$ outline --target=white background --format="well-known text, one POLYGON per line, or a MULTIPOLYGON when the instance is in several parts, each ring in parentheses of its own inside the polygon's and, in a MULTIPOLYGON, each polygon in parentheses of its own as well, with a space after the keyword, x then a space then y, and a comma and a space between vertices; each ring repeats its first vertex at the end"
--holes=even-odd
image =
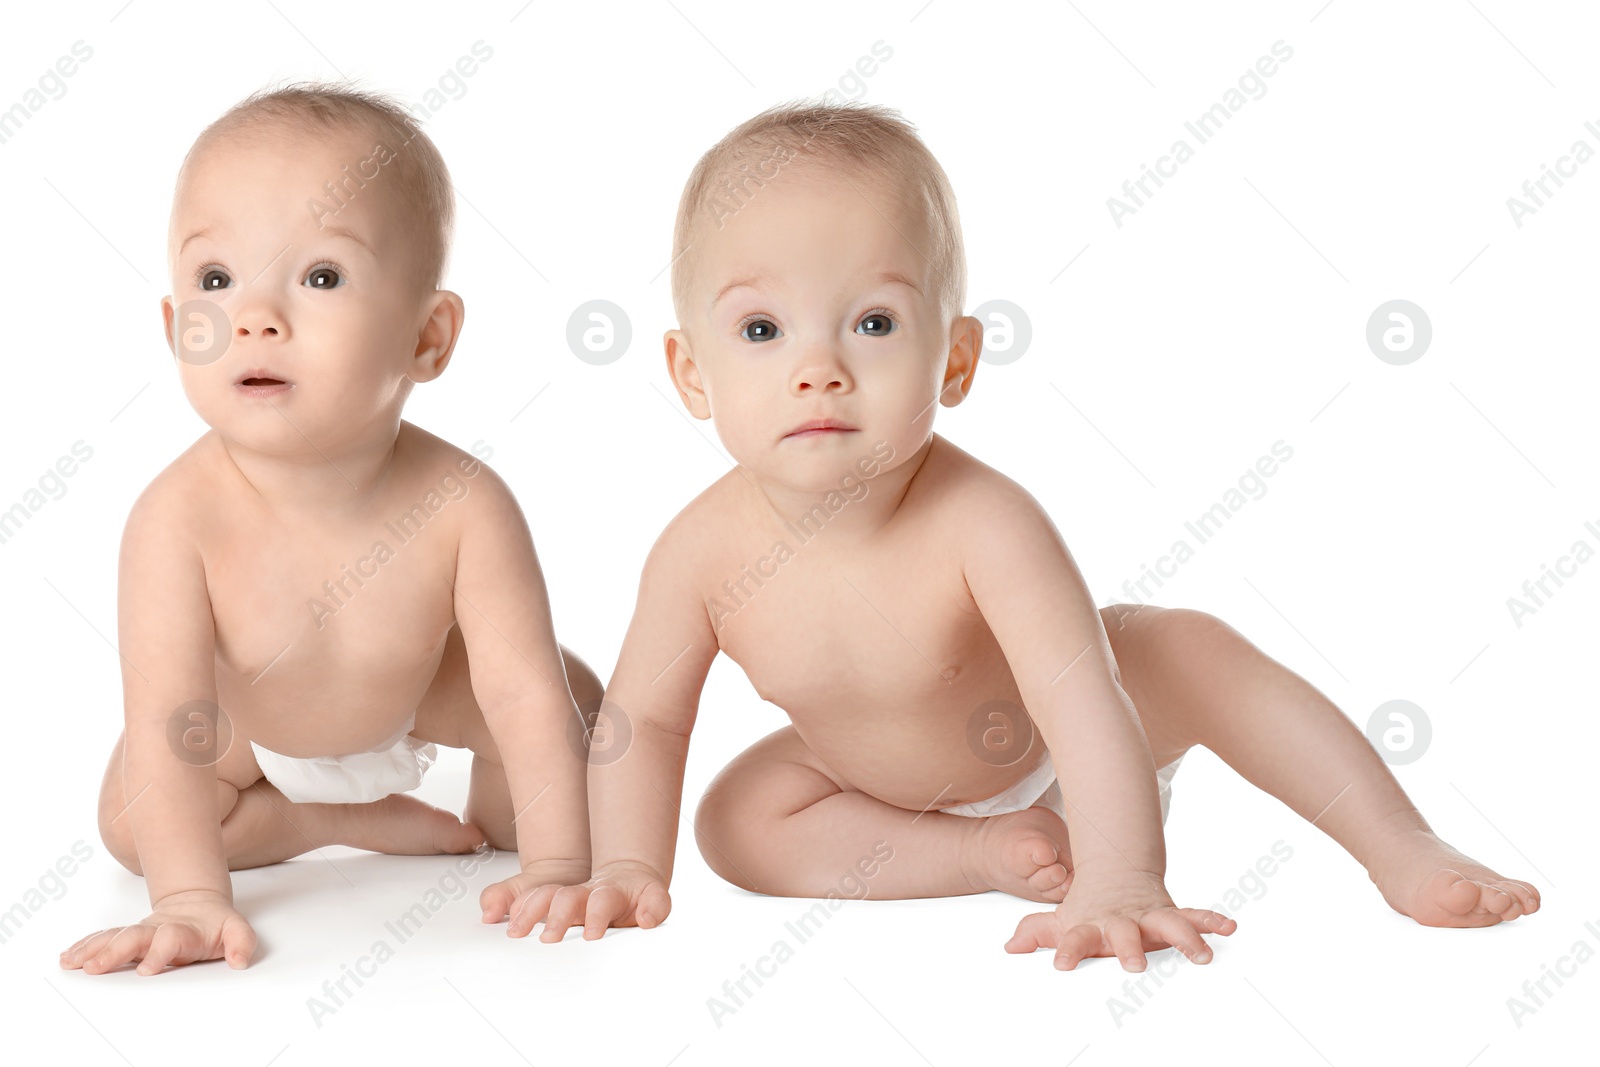
MULTIPOLYGON (((1589 808, 1599 561, 1586 565, 1519 627, 1505 601, 1600 523, 1594 475, 1596 161, 1516 226, 1505 202, 1600 120, 1594 13, 1580 5, 1336 0, 1254 4, 740 3, 333 5, 294 1, 207 6, 111 1, 8 9, 0 42, 0 110, 12 106, 79 39, 94 55, 0 150, 9 308, 0 511, 16 502, 80 439, 94 454, 0 551, 9 760, 0 907, 44 901, 0 948, 10 1051, 76 1062, 298 1064, 361 1056, 409 1062, 845 1063, 1524 1063, 1595 1055, 1579 1020, 1600 987, 1600 964, 1587 962, 1518 1027, 1506 1000, 1600 930, 1589 808), (1181 905, 1217 905, 1281 839, 1294 853, 1241 909, 1212 966, 1167 965, 1166 986, 1119 1021, 1107 1005, 1129 977, 1110 959, 1065 974, 1000 948, 1030 904, 1006 897, 849 904, 803 946, 784 930, 810 902, 752 896, 719 881, 682 834, 673 915, 664 928, 549 946, 477 925, 476 890, 513 868, 502 858, 319 1027, 306 1006, 442 875, 448 862, 333 850, 234 878, 263 950, 245 973, 211 963, 150 978, 58 972, 55 954, 86 932, 145 915, 144 885, 106 855, 95 831, 95 793, 121 718, 114 608, 117 542, 132 499, 205 428, 185 403, 160 328, 168 205, 179 161, 199 130, 244 94, 284 79, 345 77, 416 102, 480 39, 494 54, 426 123, 459 186, 460 218, 450 281, 470 312, 451 370, 413 396, 407 418, 465 447, 485 441, 528 512, 552 594, 559 637, 610 675, 648 546, 677 509, 729 467, 709 424, 687 421, 666 379, 659 338, 672 324, 666 267, 675 200, 696 157, 732 126, 772 103, 824 93, 881 40, 893 56, 844 94, 902 109, 944 164, 959 197, 970 266, 969 307, 1004 298, 1027 311, 1033 341, 1014 363, 982 365, 967 404, 939 413, 938 432, 1029 488, 1052 513, 1103 604, 1281 439, 1295 454, 1160 593, 1159 602, 1216 612, 1364 722, 1384 700, 1414 700, 1432 720, 1431 747, 1395 773, 1446 841, 1543 890, 1541 913, 1488 931, 1427 930, 1393 913, 1339 847, 1199 749, 1174 781, 1169 885, 1181 905), (1419 361, 1394 367, 1367 349, 1365 323, 1378 304, 1400 297, 1426 309, 1434 341, 1419 361), (593 367, 566 348, 568 314, 595 297, 626 308, 635 338, 619 362, 593 367), (1184 130, 1281 39, 1294 53, 1209 143, 1184 130), (1182 136, 1196 155, 1119 229, 1105 201, 1182 136), (719 1028, 706 1003, 782 937, 796 954, 719 1028), (93 856, 47 897, 27 893, 80 840, 93 856)), ((783 722, 725 658, 713 669, 689 761, 687 806, 727 758, 783 722)), ((450 750, 420 795, 460 810, 466 754, 450 750)))

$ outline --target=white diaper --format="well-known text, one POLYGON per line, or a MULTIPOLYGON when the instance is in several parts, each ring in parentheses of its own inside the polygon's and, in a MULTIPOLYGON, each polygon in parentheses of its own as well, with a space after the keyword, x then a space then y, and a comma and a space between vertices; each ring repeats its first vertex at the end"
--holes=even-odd
MULTIPOLYGON (((1010 813, 1034 806, 1046 807, 1066 821, 1062 794, 1048 750, 1044 751, 1043 757, 1035 769, 1011 787, 990 799, 938 809, 943 812, 960 816, 979 817, 1010 813)), ((1183 757, 1177 759, 1156 773, 1163 826, 1167 820, 1170 804, 1170 783, 1183 757)))
POLYGON ((437 758, 436 744, 409 736, 415 722, 415 715, 398 734, 371 750, 335 756, 301 758, 282 755, 250 742, 264 777, 294 803, 369 803, 394 793, 411 791, 419 786, 424 774, 437 758))

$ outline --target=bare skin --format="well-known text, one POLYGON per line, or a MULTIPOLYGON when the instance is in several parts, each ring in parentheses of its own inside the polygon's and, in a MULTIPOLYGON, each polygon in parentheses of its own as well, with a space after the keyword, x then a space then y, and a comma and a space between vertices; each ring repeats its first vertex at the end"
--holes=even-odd
POLYGON ((302 141, 289 153, 272 137, 229 138, 196 151, 181 175, 173 222, 173 295, 162 300, 168 336, 188 400, 212 428, 155 479, 134 505, 124 533, 119 568, 119 646, 123 667, 125 726, 102 785, 101 827, 108 850, 147 881, 153 911, 142 923, 91 933, 62 954, 61 966, 99 974, 138 960, 140 975, 207 958, 246 967, 257 942, 249 921, 233 907, 229 870, 272 863, 331 842, 402 854, 462 853, 485 843, 519 852, 521 872, 483 891, 484 921, 500 921, 518 897, 554 878, 587 878, 589 856, 583 760, 567 739, 581 700, 597 701, 598 679, 555 639, 545 585, 525 519, 507 486, 475 457, 399 418, 411 389, 444 373, 465 315, 458 295, 417 282, 412 215, 391 183, 374 182, 324 226, 304 208, 328 176, 371 150, 367 134, 348 131, 302 141), (368 804, 292 803, 263 776, 249 741, 290 758, 363 752, 404 730, 414 714, 411 736, 475 752, 466 822, 399 793, 368 804), (185 750, 193 709, 221 705, 233 738, 223 752, 185 750), (203 296, 222 323, 219 349, 184 307, 203 296))
POLYGON ((694 821, 701 852, 721 876, 749 890, 782 895, 948 896, 998 889, 1057 908, 1022 920, 1008 950, 1052 949, 1064 970, 1091 956, 1117 956, 1128 971, 1144 968, 1144 951, 1174 945, 1196 963, 1212 958, 1203 933, 1231 934, 1237 924, 1217 912, 1176 906, 1168 894, 1155 772, 1200 743, 1339 841, 1365 867, 1392 907, 1428 925, 1487 926, 1538 909, 1538 893, 1453 851, 1434 835, 1363 736, 1322 695, 1215 619, 1197 612, 1120 606, 1097 611, 1058 530, 1023 489, 930 431, 935 403, 958 404, 972 387, 982 327, 940 306, 927 223, 884 181, 793 163, 720 228, 699 233, 692 313, 666 340, 669 370, 690 413, 710 418, 739 465, 685 508, 654 545, 603 713, 632 726, 627 753, 589 771, 596 872, 583 886, 545 887, 528 902, 553 942, 576 924, 592 939, 611 925, 652 927, 665 919, 685 755, 705 674, 718 651, 739 663, 760 697, 782 708, 793 723, 752 746, 711 782, 694 821), (1066 821, 1042 807, 977 819, 937 810, 996 796, 1022 778, 1045 744, 1066 798, 1066 821), (995 708, 1010 709, 1015 759, 996 760, 972 740, 995 708), (818 417, 837 420, 839 429, 801 436, 789 432, 818 417))

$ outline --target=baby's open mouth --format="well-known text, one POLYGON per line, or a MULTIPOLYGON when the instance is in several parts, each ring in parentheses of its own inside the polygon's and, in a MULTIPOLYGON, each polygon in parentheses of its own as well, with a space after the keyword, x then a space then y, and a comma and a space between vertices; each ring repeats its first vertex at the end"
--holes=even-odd
POLYGON ((249 377, 242 380, 241 384, 248 386, 267 386, 284 384, 280 379, 273 378, 249 377))

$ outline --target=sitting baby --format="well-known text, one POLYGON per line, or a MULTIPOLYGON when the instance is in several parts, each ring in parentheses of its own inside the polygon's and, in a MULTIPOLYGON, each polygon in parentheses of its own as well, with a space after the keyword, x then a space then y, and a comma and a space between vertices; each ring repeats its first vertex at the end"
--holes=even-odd
POLYGON ((558 940, 576 923, 593 939, 611 925, 655 926, 666 919, 687 748, 706 671, 720 650, 741 666, 760 697, 783 708, 792 722, 752 746, 711 781, 694 821, 699 848, 714 871, 747 890, 791 896, 832 897, 847 880, 875 898, 941 897, 996 889, 1057 907, 1023 919, 1007 949, 1054 948, 1056 966, 1069 970, 1087 956, 1117 956, 1126 970, 1143 970, 1146 950, 1174 946, 1198 964, 1212 958, 1203 933, 1230 934, 1237 924, 1216 911, 1177 907, 1167 891, 1163 826, 1173 774, 1187 749, 1200 744, 1334 838, 1362 864, 1390 906, 1428 926, 1486 927, 1538 909, 1539 893, 1472 860, 1436 837, 1362 733, 1318 691, 1215 618, 1192 610, 1116 605, 1099 612, 1056 526, 1026 489, 931 431, 937 405, 958 405, 971 390, 982 347, 982 323, 962 313, 966 271, 956 206, 945 172, 907 124, 880 107, 781 106, 743 123, 702 157, 682 193, 673 246, 673 293, 679 326, 665 335, 667 366, 691 415, 709 420, 738 465, 688 504, 657 539, 643 569, 637 605, 599 716, 631 727, 631 748, 590 765, 594 876, 580 886, 542 886, 516 906, 511 933, 558 940))

